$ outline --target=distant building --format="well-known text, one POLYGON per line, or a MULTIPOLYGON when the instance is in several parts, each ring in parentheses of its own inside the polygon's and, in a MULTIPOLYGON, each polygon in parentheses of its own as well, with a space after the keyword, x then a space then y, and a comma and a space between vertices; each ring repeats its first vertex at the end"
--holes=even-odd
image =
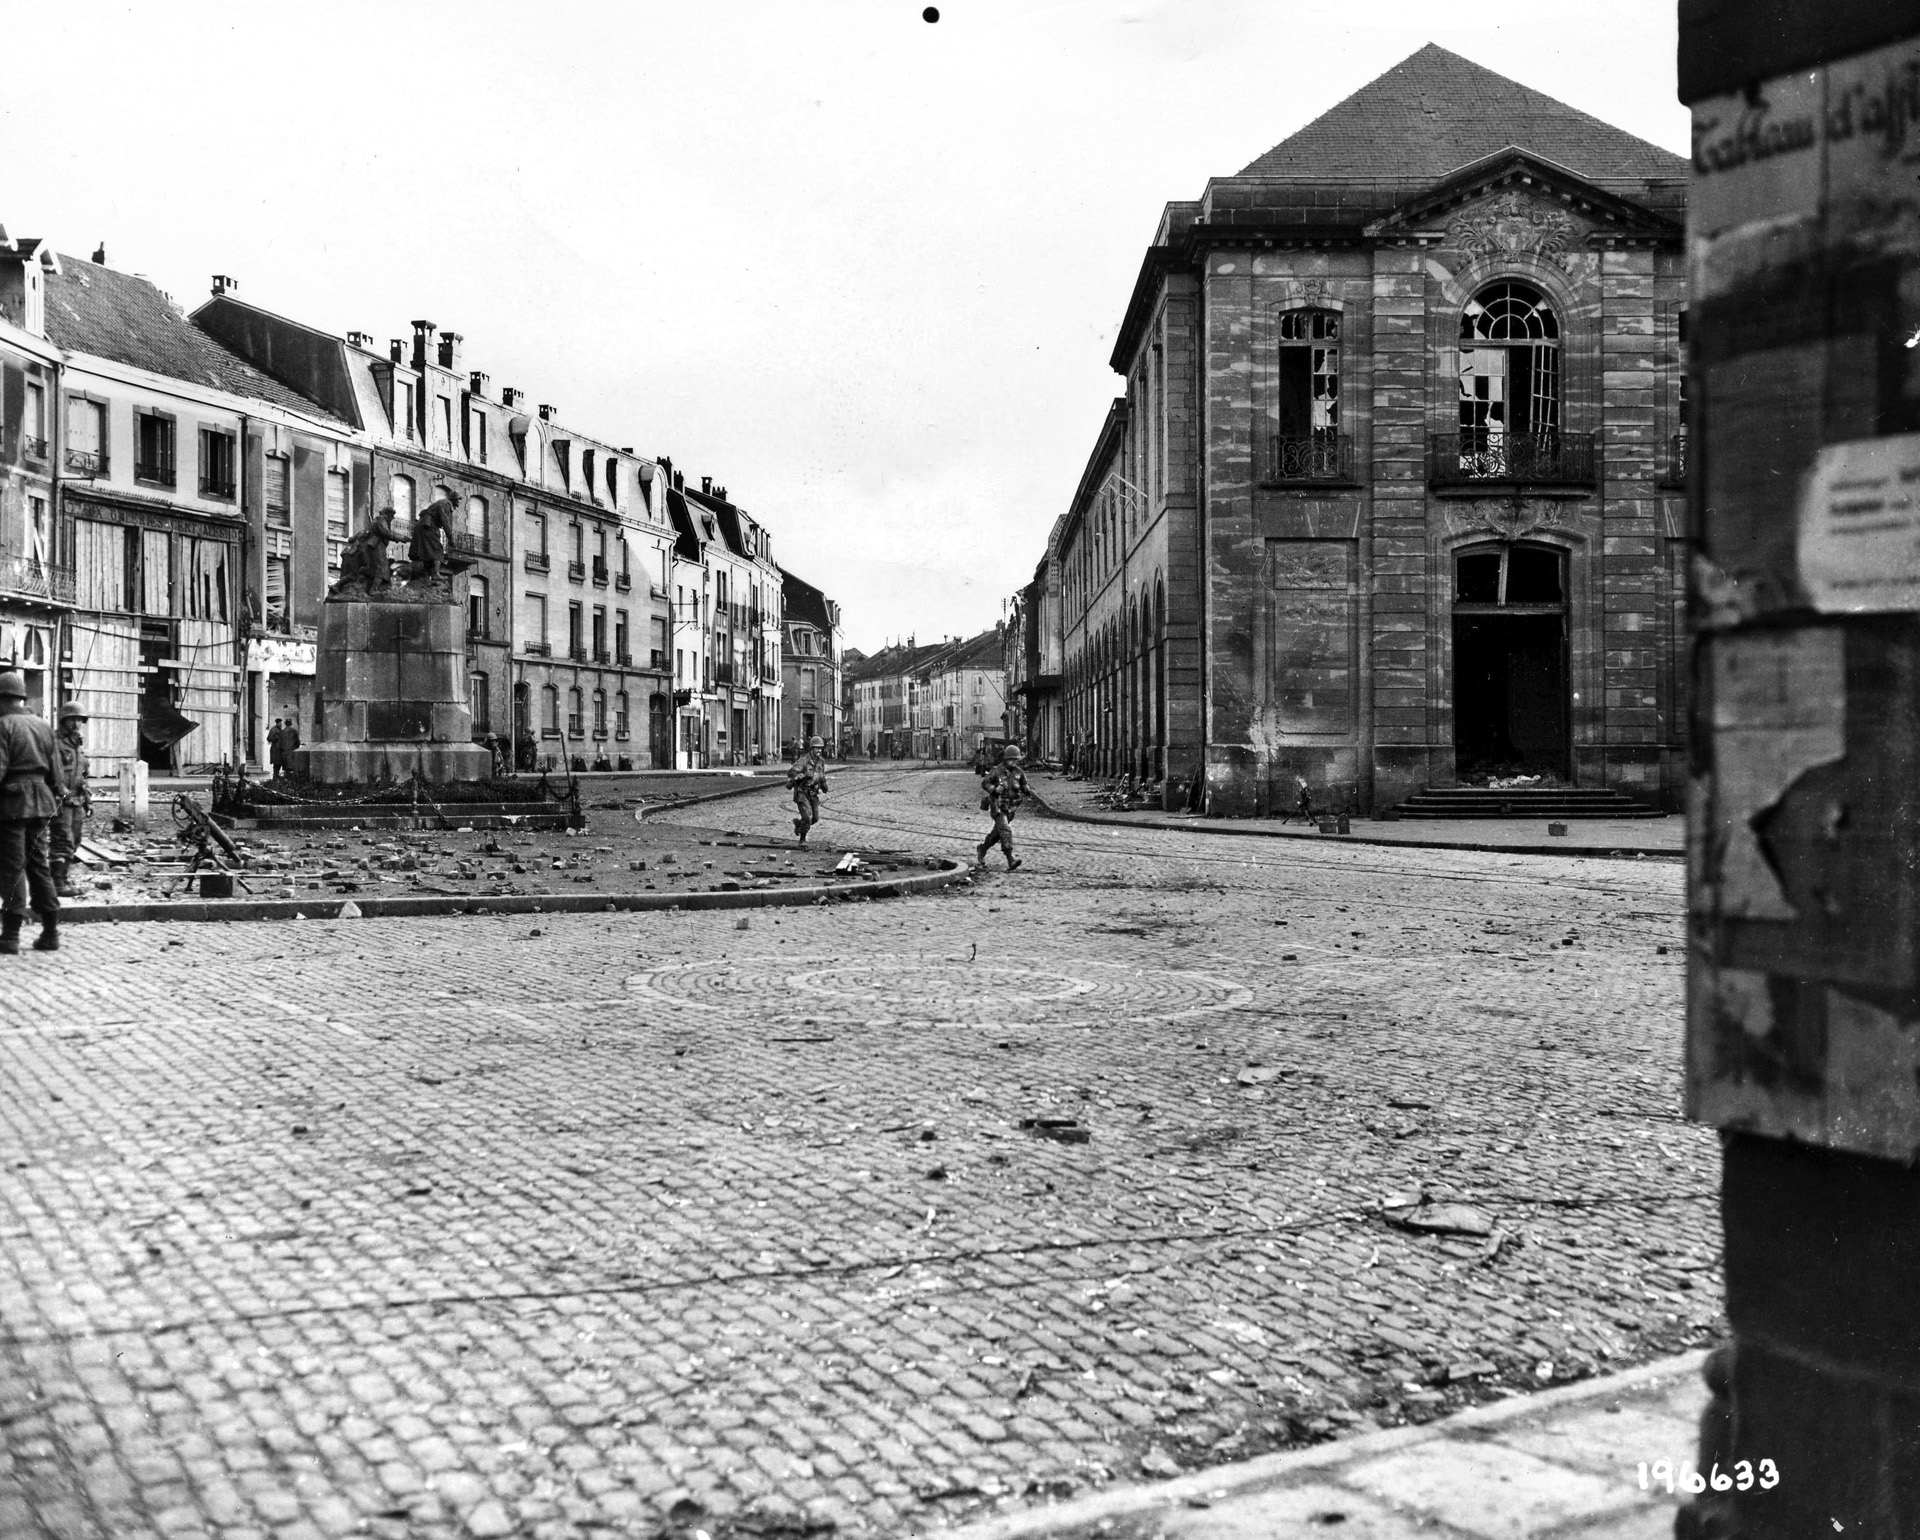
POLYGON ((974 637, 931 649, 915 660, 910 675, 910 699, 913 721, 913 754, 918 758, 937 760, 967 760, 988 741, 1007 736, 1004 626, 997 626, 974 637))
POLYGON ((867 655, 859 649, 842 646, 839 657, 840 695, 840 713, 843 753, 845 757, 865 757, 868 751, 867 739, 856 729, 855 704, 855 671, 867 661, 867 655))
POLYGON ((790 755, 815 735, 822 737, 828 754, 843 755, 848 752, 841 707, 840 606, 813 585, 781 569, 784 620, 781 664, 783 689, 781 725, 782 753, 790 755))
MULTIPOLYGON (((1044 555, 1049 580, 1023 612, 1051 631, 1045 600, 1057 575, 1065 747, 1089 770, 1165 777, 1165 802, 1247 814, 1290 803, 1302 780, 1322 802, 1385 807, 1421 788, 1523 772, 1623 790, 1672 807, 1680 796, 1686 704, 1683 652, 1685 423, 1682 381, 1686 160, 1435 46, 1412 56, 1195 201, 1168 203, 1126 309, 1110 364, 1126 381, 1044 555)), ((1022 656, 1026 732, 1048 734, 1045 640, 1022 656)))

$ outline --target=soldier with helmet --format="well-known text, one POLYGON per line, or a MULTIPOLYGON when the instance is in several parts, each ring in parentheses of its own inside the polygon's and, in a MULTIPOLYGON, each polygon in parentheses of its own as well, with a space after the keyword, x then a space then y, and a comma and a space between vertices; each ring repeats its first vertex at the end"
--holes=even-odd
POLYGON ((981 809, 990 813, 993 826, 988 836, 977 848, 975 868, 985 870, 987 853, 997 845, 1003 850, 1009 871, 1018 870, 1023 863, 1016 857, 1011 830, 1011 821, 1027 793, 1027 784, 1023 768, 1023 752, 1016 744, 1005 747, 1001 760, 988 771, 984 780, 981 809))
POLYGON ((59 707, 56 746, 65 787, 62 803, 49 828, 50 867, 57 894, 63 898, 76 896, 70 881, 70 872, 84 835, 84 822, 91 812, 91 791, 88 783, 89 769, 84 744, 84 728, 89 716, 77 701, 69 701, 59 707))
POLYGON ((59 902, 49 863, 48 829, 65 801, 66 785, 52 727, 28 710, 24 675, 16 670, 0 671, 0 905, 0 954, 18 954, 20 933, 29 905, 42 919, 42 931, 34 944, 35 950, 57 951, 59 902))
POLYGON ((823 751, 824 741, 819 735, 809 738, 807 748, 795 761, 788 772, 787 783, 792 790, 797 815, 793 824, 800 846, 806 848, 809 829, 820 821, 819 798, 827 788, 826 764, 823 751))

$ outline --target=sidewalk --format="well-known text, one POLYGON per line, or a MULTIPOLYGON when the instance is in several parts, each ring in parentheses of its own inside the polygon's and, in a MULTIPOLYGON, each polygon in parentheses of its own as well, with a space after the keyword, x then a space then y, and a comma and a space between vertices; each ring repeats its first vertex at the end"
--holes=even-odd
POLYGON ((1355 1540, 1670 1540, 1680 1496, 1656 1482, 1642 1492, 1638 1466, 1667 1460, 1677 1473, 1695 1457, 1698 1421, 1708 1396, 1699 1370, 1705 1353, 1690 1353, 1613 1375, 1484 1406, 1418 1427, 1399 1428, 1208 1470, 1148 1486, 1132 1486, 959 1529, 926 1532, 950 1540, 1302 1540, 1336 1534, 1355 1540))
POLYGON ((1121 812, 1097 805, 1095 799, 1103 784, 1096 780, 1070 781, 1058 775, 1037 775, 1030 778, 1030 792, 1050 813, 1074 821, 1205 832, 1211 834, 1309 839, 1329 843, 1452 848, 1472 851, 1596 857, 1682 858, 1685 851, 1685 819, 1678 815, 1636 819, 1567 819, 1567 836, 1550 836, 1545 819, 1399 819, 1388 821, 1354 817, 1349 835, 1323 835, 1315 825, 1269 818, 1207 818, 1197 814, 1158 811, 1121 812))

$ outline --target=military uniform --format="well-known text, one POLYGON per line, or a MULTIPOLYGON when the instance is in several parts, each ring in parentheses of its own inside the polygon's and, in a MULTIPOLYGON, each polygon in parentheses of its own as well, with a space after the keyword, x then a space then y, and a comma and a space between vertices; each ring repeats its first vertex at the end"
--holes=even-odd
POLYGON ((989 771, 985 777, 981 807, 992 816, 992 828, 988 836, 977 848, 976 867, 984 869, 988 852, 997 845, 1003 850, 1009 871, 1017 870, 1022 863, 1016 858, 1010 824, 1028 790, 1019 750, 1011 747, 1003 760, 989 771))
POLYGON ((815 737, 789 770, 788 784, 792 789, 797 816, 794 821, 794 829, 801 845, 805 847, 809 829, 820 821, 819 798, 827 786, 826 765, 821 738, 815 737))
POLYGON ((18 671, 0 672, 0 900, 6 908, 0 918, 0 953, 11 954, 19 951, 19 934, 29 906, 42 917, 43 929, 34 946, 39 950, 58 949, 58 900, 48 858, 48 827, 64 802, 66 786, 52 728, 42 719, 27 712, 24 678, 18 671))
POLYGON ((89 720, 78 704, 70 701, 59 710, 59 728, 55 744, 65 788, 61 803, 49 827, 49 847, 51 874, 59 897, 75 896, 68 877, 84 835, 84 821, 90 810, 89 768, 79 725, 89 720))

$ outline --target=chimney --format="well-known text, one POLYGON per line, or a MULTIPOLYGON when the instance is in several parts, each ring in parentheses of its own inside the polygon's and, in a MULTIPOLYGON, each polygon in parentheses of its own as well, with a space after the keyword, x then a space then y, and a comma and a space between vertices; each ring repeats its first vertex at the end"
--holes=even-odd
POLYGON ((91 259, 94 264, 105 266, 107 261, 106 247, 102 242, 92 255, 91 259))
POLYGON ((625 455, 630 456, 634 456, 635 452, 632 446, 622 446, 620 452, 625 455))
POLYGON ((212 292, 215 298, 238 290, 238 280, 225 274, 214 274, 212 280, 212 292))
POLYGON ((669 456, 662 455, 657 457, 657 463, 670 479, 673 472, 673 462, 669 456))
POLYGON ((412 366, 417 370, 424 371, 429 363, 430 349, 435 326, 431 320, 416 319, 411 323, 414 333, 412 355, 412 366))
POLYGON ((673 475, 674 489, 677 491, 684 491, 684 474, 676 471, 673 475))
POLYGON ((455 374, 460 372, 460 358, 462 335, 453 331, 443 331, 439 333, 440 340, 438 354, 438 360, 441 367, 455 374))
POLYGON ((537 410, 541 421, 551 421, 556 413, 557 408, 551 404, 539 404, 537 410))
POLYGON ((701 489, 703 494, 711 495, 712 491, 712 482, 710 476, 701 476, 701 489))
POLYGON ((405 360, 406 345, 404 339, 396 338, 390 340, 389 352, 391 362, 396 365, 402 365, 405 360))
POLYGON ((524 392, 517 388, 509 386, 504 386, 501 393, 501 401, 507 408, 518 410, 524 398, 524 392))
POLYGON ((727 502, 727 490, 723 484, 714 488, 714 495, 722 502, 727 502))
POLYGON ((485 397, 490 377, 482 371, 472 371, 469 376, 469 388, 472 395, 479 397, 485 397))

